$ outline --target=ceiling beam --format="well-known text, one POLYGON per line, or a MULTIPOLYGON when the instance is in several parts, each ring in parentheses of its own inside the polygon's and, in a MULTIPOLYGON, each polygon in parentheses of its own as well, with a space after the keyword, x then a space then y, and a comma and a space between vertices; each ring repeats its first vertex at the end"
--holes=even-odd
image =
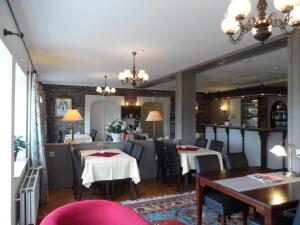
POLYGON ((270 52, 287 47, 288 39, 286 35, 281 35, 271 38, 263 43, 259 42, 255 44, 249 46, 232 52, 221 56, 191 67, 186 68, 182 70, 154 80, 138 86, 138 88, 148 88, 156 86, 163 83, 169 82, 175 80, 175 74, 180 73, 185 73, 189 72, 194 73, 198 73, 216 68, 222 66, 239 61, 270 52))

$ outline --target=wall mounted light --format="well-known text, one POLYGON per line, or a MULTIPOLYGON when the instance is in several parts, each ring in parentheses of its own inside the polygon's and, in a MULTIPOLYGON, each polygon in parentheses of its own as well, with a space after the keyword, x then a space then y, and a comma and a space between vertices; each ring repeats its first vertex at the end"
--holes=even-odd
POLYGON ((223 106, 222 104, 220 108, 222 112, 226 113, 228 109, 227 105, 225 104, 223 104, 223 106))

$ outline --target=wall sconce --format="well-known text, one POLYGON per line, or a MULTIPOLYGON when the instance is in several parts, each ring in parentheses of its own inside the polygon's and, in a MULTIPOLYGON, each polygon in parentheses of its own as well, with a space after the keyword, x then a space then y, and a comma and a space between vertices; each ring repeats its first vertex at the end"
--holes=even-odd
POLYGON ((226 113, 227 111, 227 105, 223 104, 223 106, 222 104, 220 108, 222 112, 226 113))
POLYGON ((139 106, 139 103, 137 101, 135 105, 138 106, 139 106))
POLYGON ((129 102, 125 102, 127 103, 124 105, 128 106, 129 104, 129 102))

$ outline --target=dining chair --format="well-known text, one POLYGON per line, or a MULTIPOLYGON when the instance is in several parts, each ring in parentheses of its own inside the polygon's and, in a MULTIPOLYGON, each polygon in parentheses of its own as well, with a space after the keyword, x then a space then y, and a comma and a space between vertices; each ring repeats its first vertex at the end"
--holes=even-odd
POLYGON ((94 142, 97 134, 97 130, 93 129, 90 130, 90 135, 92 139, 93 143, 94 142))
POLYGON ((236 169, 244 169, 249 167, 247 158, 245 153, 241 152, 237 153, 230 153, 224 154, 224 158, 225 164, 227 170, 236 169))
POLYGON ((144 146, 140 144, 134 143, 131 153, 131 156, 135 158, 137 162, 138 166, 139 165, 141 160, 144 149, 144 146))
POLYGON ((210 150, 219 151, 217 152, 222 152, 223 144, 225 144, 221 141, 213 140, 211 140, 209 147, 210 150))
MULTIPOLYGON (((226 224, 226 216, 230 216, 232 214, 236 213, 243 212, 243 225, 247 225, 247 218, 249 207, 248 205, 244 203, 222 193, 216 190, 209 188, 205 188, 204 193, 203 204, 205 205, 219 215, 221 220, 221 224, 224 225, 226 224)), ((216 171, 220 171, 221 169, 218 156, 216 155, 203 155, 194 157, 196 170, 196 173, 209 172, 216 171)))
POLYGON ((59 143, 63 143, 64 141, 64 133, 60 128, 59 130, 59 137, 58 141, 59 143))
POLYGON ((180 159, 176 149, 176 144, 170 143, 165 143, 166 151, 169 162, 167 165, 168 167, 169 177, 174 175, 175 177, 176 175, 176 191, 179 192, 182 175, 182 169, 180 159))
POLYGON ((82 224, 91 225, 130 225, 134 224, 143 225, 149 225, 149 222, 146 221, 144 217, 139 214, 132 209, 126 206, 116 202, 104 200, 87 200, 85 201, 75 202, 68 204, 62 206, 56 209, 49 214, 42 220, 41 225, 84 225, 82 224))
POLYGON ((126 141, 125 145, 123 149, 123 152, 129 155, 131 155, 131 154, 133 147, 134 143, 129 141, 126 141))
POLYGON ((157 158, 157 174, 156 179, 159 179, 160 175, 162 176, 164 184, 166 181, 166 179, 167 169, 169 161, 165 147, 165 143, 159 140, 154 140, 155 150, 157 158))
POLYGON ((208 140, 207 139, 198 137, 195 142, 195 146, 203 148, 206 148, 208 140))
MULTIPOLYGON (((81 200, 82 196, 82 193, 85 188, 82 184, 82 180, 81 178, 82 172, 81 165, 81 161, 79 157, 78 152, 74 146, 71 146, 69 147, 71 154, 73 169, 73 186, 74 196, 75 200, 81 200)), ((89 198, 92 199, 92 192, 93 184, 89 189, 89 198)))
POLYGON ((106 133, 105 140, 108 141, 113 141, 112 136, 111 136, 107 134, 106 133))

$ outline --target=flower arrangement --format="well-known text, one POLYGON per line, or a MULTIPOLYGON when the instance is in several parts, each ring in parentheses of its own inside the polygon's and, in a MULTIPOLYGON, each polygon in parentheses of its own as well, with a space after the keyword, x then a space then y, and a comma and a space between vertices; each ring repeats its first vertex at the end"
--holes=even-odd
POLYGON ((125 121, 123 121, 119 119, 116 119, 110 122, 105 126, 105 130, 110 133, 128 133, 129 129, 129 128, 125 121))

